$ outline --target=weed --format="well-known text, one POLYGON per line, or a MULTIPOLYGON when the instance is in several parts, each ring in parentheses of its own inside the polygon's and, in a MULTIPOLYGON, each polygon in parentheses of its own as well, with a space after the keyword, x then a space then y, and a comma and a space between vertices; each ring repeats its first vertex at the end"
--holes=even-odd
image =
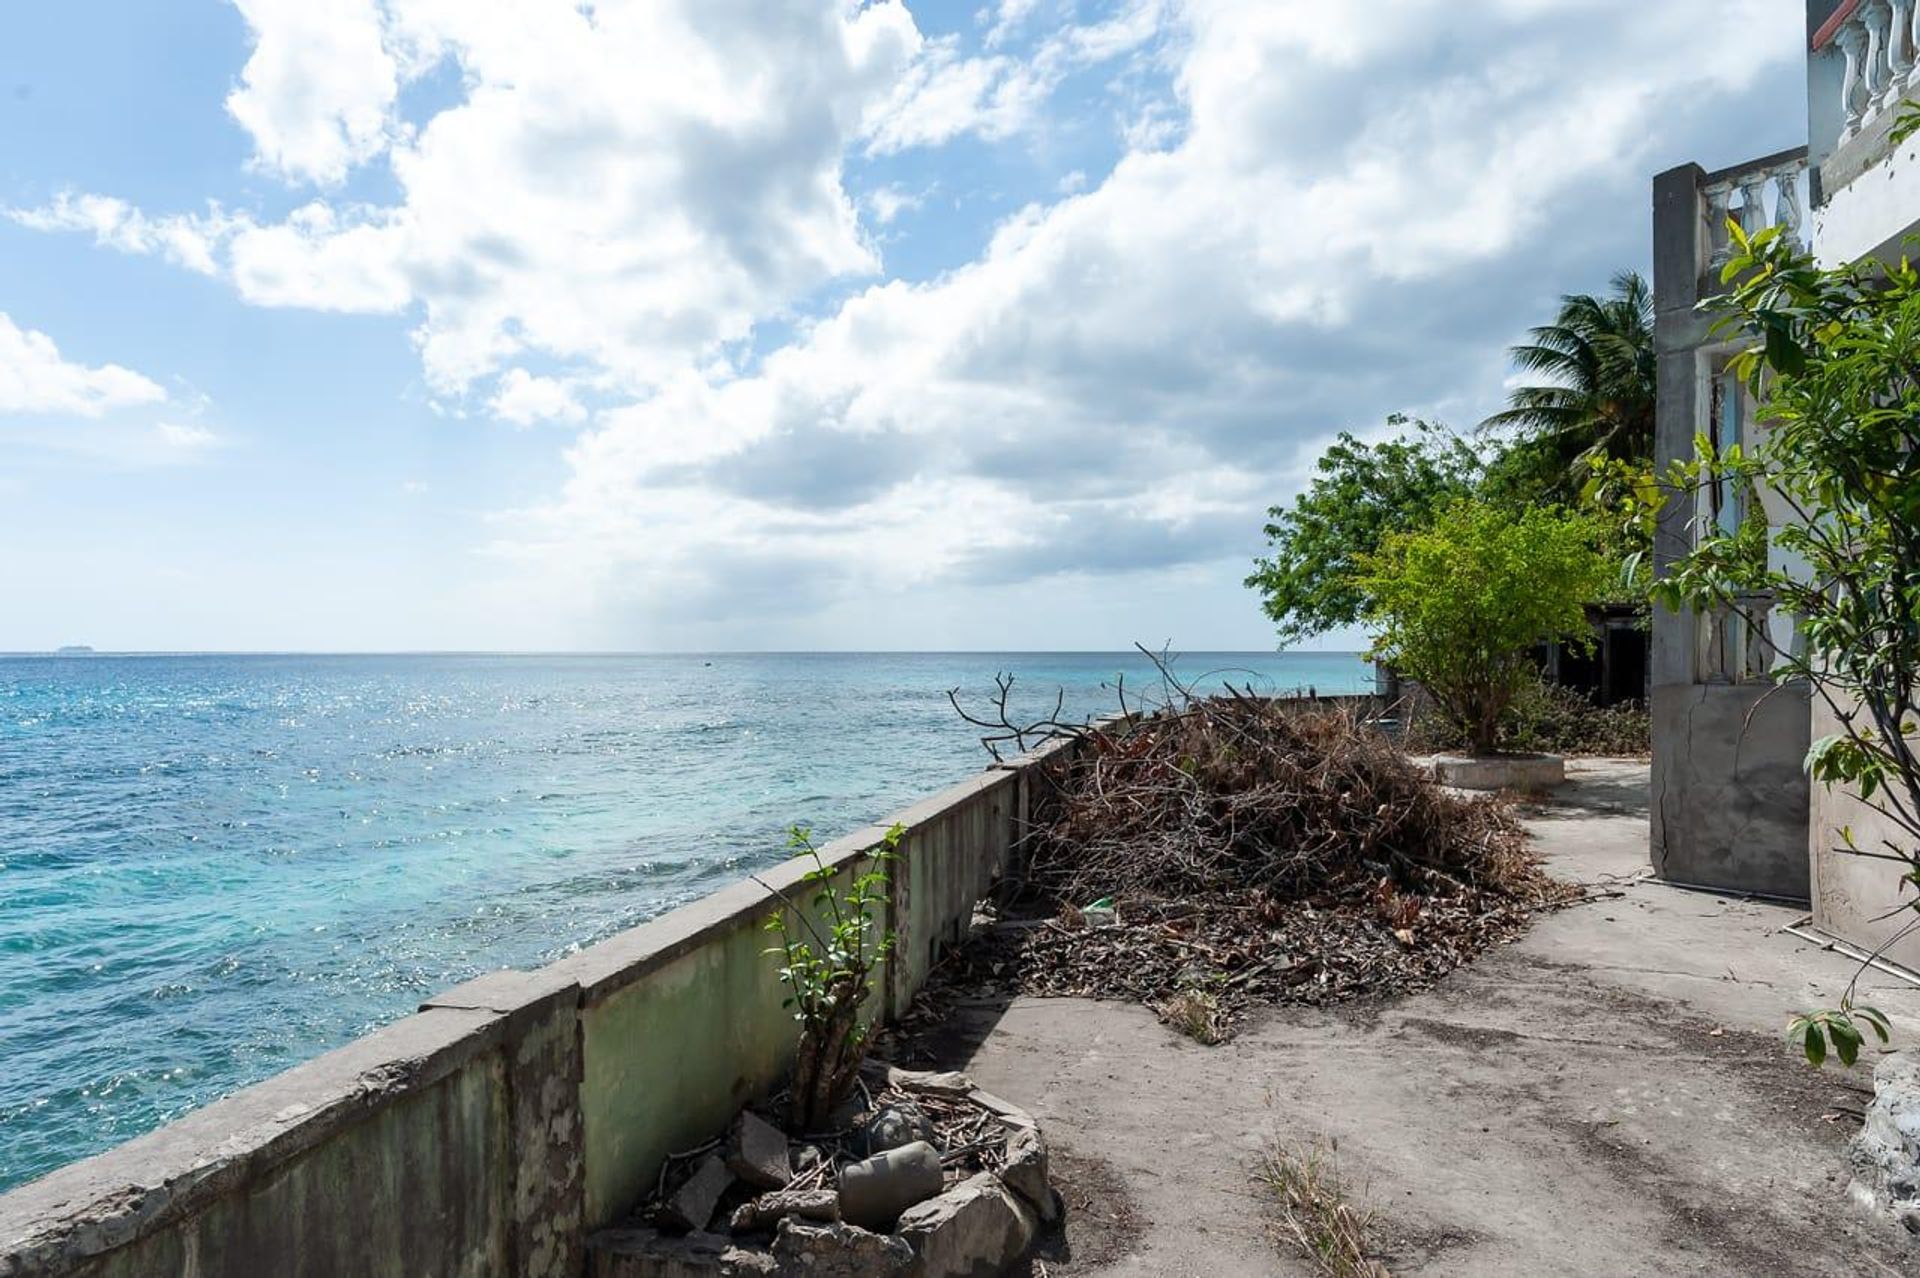
POLYGON ((1284 1236, 1328 1278, 1391 1278, 1385 1266, 1370 1257, 1367 1236, 1373 1213, 1350 1203, 1338 1169, 1337 1142, 1314 1142, 1296 1151, 1270 1143, 1255 1174, 1255 1181, 1271 1193, 1284 1236))

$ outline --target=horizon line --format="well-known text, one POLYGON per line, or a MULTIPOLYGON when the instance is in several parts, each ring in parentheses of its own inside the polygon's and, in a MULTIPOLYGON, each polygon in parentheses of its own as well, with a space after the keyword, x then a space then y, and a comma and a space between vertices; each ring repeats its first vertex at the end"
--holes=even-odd
MULTIPOLYGON (((28 657, 564 657, 732 657, 755 656, 973 656, 996 655, 1035 656, 1143 656, 1139 649, 1050 648, 876 649, 844 648, 792 649, 252 649, 108 649, 73 645, 60 648, 0 649, 0 659, 28 657)), ((1362 649, 1263 649, 1195 648, 1172 651, 1173 659, 1201 655, 1257 656, 1366 656, 1362 649)))

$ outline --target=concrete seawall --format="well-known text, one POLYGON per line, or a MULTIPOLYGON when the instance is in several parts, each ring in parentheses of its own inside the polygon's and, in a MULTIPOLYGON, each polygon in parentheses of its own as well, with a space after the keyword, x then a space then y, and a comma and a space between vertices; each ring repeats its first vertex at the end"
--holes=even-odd
MULTIPOLYGON (((643 1196, 669 1153, 707 1139, 747 1100, 775 1086, 789 1063, 793 1034, 762 927, 809 867, 788 862, 534 972, 492 972, 427 1001, 418 1013, 107 1152, 0 1196, 0 1278, 83 1275, 87 1278, 499 1275, 554 1278, 582 1273, 582 1232, 617 1220, 643 1196)), ((898 937, 876 1014, 903 1011, 946 949, 964 937, 974 907, 1006 867, 1045 766, 1074 745, 1061 742, 988 770, 822 849, 844 881, 868 865, 870 853, 895 821, 907 829, 893 871, 885 920, 898 937)))

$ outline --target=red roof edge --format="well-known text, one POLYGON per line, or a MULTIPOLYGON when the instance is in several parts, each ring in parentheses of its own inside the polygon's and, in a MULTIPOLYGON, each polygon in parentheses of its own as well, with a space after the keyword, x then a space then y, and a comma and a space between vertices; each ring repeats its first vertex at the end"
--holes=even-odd
POLYGON ((1813 50, 1819 51, 1831 43, 1847 20, 1852 17, 1859 7, 1861 0, 1844 0, 1831 17, 1821 26, 1812 38, 1811 46, 1813 50))

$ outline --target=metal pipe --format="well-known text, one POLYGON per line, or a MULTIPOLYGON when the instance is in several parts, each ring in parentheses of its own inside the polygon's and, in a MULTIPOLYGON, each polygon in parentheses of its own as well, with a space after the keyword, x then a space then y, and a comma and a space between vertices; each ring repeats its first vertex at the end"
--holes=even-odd
POLYGON ((1793 924, 1783 927, 1782 931, 1832 950, 1882 972, 1920 987, 1920 975, 1841 940, 1805 928, 1813 921, 1810 914, 1793 924))

